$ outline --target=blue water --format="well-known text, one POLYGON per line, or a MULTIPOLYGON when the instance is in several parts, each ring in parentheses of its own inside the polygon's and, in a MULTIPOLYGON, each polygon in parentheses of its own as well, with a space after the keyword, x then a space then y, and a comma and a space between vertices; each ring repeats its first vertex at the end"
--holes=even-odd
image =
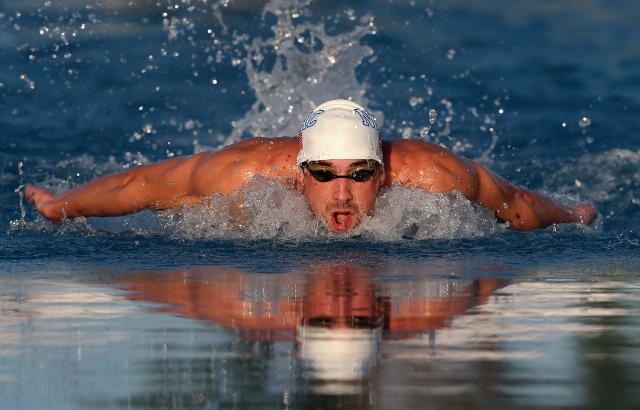
MULTIPOLYGON (((32 2, 1 0, 0 9, 0 278, 2 284, 0 353, 0 400, 5 408, 187 408, 422 407, 427 399, 437 408, 499 407, 517 408, 637 408, 640 404, 640 304, 640 135, 637 130, 640 107, 639 5, 633 1, 536 2, 398 1, 353 2, 287 1, 214 3, 195 1, 32 2), (295 135, 299 119, 315 103, 335 97, 354 97, 377 113, 384 138, 423 138, 476 160, 515 183, 571 201, 589 201, 598 207, 599 217, 593 227, 562 226, 524 233, 507 231, 478 211, 461 210, 453 216, 473 230, 448 229, 444 212, 421 222, 417 239, 400 239, 403 220, 434 203, 426 195, 407 205, 407 192, 398 192, 386 203, 401 208, 401 221, 379 220, 380 229, 356 239, 321 237, 260 225, 260 235, 202 230, 202 224, 220 217, 204 211, 175 218, 144 213, 130 218, 91 218, 57 227, 45 221, 20 200, 20 186, 29 182, 61 191, 99 176, 142 164, 215 147, 254 135, 295 135), (167 291, 159 295, 132 290, 132 277, 201 289, 226 280, 228 271, 251 279, 243 298, 255 295, 272 304, 287 298, 303 304, 311 276, 325 270, 372 281, 376 297, 402 301, 429 281, 451 286, 492 279, 501 283, 488 300, 469 302, 466 309, 452 311, 445 324, 426 324, 410 335, 391 329, 384 330, 371 375, 345 384, 358 389, 339 389, 313 377, 290 328, 285 339, 246 336, 241 325, 210 319, 191 313, 167 291), (429 342, 435 333, 437 350, 428 355, 429 342)), ((264 218, 284 221, 291 216, 270 208, 261 211, 264 218)))

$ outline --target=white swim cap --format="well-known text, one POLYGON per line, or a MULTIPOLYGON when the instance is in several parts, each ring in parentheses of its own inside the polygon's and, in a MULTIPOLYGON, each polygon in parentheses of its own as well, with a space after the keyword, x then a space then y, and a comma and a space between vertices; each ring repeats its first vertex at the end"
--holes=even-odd
POLYGON ((341 99, 337 99, 323 103, 310 112, 299 128, 300 150, 297 157, 297 165, 310 161, 341 159, 371 159, 383 164, 383 156, 375 117, 363 107, 351 101, 341 99))
POLYGON ((304 360, 308 378, 319 381, 358 381, 369 377, 376 362, 380 344, 381 328, 367 329, 336 329, 318 328, 310 326, 298 326, 297 340, 300 346, 300 358, 304 360))

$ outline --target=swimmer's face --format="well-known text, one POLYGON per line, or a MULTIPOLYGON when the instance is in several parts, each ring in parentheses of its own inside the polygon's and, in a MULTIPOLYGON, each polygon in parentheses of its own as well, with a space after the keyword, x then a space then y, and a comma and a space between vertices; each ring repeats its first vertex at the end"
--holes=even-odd
POLYGON ((358 328, 374 328, 382 325, 381 308, 376 297, 376 289, 368 274, 364 274, 355 270, 348 269, 311 276, 304 299, 302 325, 331 329, 358 328))
POLYGON ((324 161, 316 161, 303 168, 302 175, 303 181, 302 190, 309 203, 311 209, 317 217, 324 219, 331 230, 338 233, 347 231, 359 225, 363 218, 373 212, 377 195, 383 181, 383 171, 381 166, 372 161, 362 160, 328 160, 324 161), (319 181, 313 176, 311 171, 320 171, 326 175, 334 174, 339 176, 350 175, 367 175, 361 171, 371 170, 372 166, 374 170, 373 177, 361 183, 347 178, 335 178, 326 182, 319 181))

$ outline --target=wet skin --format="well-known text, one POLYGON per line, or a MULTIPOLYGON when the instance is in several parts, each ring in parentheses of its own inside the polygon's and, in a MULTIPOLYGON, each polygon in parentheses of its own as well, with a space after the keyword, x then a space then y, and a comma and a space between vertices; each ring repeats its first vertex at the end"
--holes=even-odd
MULTIPOLYGON (((304 193, 314 213, 326 221, 328 226, 336 232, 342 232, 358 225, 364 216, 372 212, 379 186, 340 179, 325 183, 316 183, 296 165, 296 157, 299 147, 298 138, 257 138, 241 142, 217 151, 176 158, 145 166, 140 166, 118 174, 97 178, 77 188, 55 195, 49 190, 30 185, 25 188, 25 197, 44 217, 59 224, 64 217, 71 218, 83 216, 120 216, 145 209, 160 210, 204 203, 213 194, 227 195, 235 191, 258 175, 279 180, 304 193)), ((508 223, 511 228, 521 230, 541 228, 557 223, 578 223, 589 224, 598 213, 592 204, 566 205, 533 191, 513 185, 503 178, 492 173, 477 162, 460 157, 437 145, 415 140, 383 141, 384 172, 375 178, 380 185, 389 186, 395 184, 428 192, 447 192, 458 191, 470 200, 493 210, 498 219, 508 223)), ((338 174, 345 175, 355 160, 328 161, 338 174)))
MULTIPOLYGON (((264 300, 257 300, 246 291, 255 285, 256 276, 231 268, 213 267, 196 271, 157 272, 149 271, 127 275, 122 284, 130 299, 161 303, 165 312, 173 312, 190 318, 209 321, 225 327, 247 332, 252 337, 276 338, 284 336, 292 339, 290 332, 296 332, 298 325, 303 325, 333 329, 383 327, 390 330, 414 332, 445 327, 456 316, 462 314, 474 306, 484 304, 495 289, 507 285, 505 281, 487 277, 476 279, 466 287, 438 297, 423 294, 419 291, 394 293, 389 291, 389 282, 376 283, 368 269, 343 263, 339 265, 314 266, 308 271, 286 273, 273 279, 271 285, 283 291, 267 292, 264 300), (295 297, 288 296, 287 290, 294 286, 299 286, 299 294, 295 297), (261 332, 259 330, 273 330, 286 332, 261 332)), ((400 286, 408 291, 411 286, 425 286, 421 279, 416 278, 400 286)))
MULTIPOLYGON (((316 216, 322 218, 333 232, 345 232, 360 224, 363 218, 373 213, 377 195, 380 188, 384 182, 384 175, 380 166, 376 166, 376 171, 373 177, 368 181, 360 182, 345 178, 337 178, 327 182, 318 182, 307 170, 303 171, 302 191, 308 202, 311 209, 316 216)), ((332 171, 337 175, 348 175, 356 168, 368 165, 366 160, 351 159, 353 160, 330 160, 318 162, 326 169, 332 171)))

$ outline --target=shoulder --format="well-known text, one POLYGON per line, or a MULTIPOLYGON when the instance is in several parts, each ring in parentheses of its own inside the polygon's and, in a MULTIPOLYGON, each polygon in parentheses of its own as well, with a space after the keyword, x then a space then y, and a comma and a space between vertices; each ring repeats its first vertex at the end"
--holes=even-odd
POLYGON ((295 170, 296 155, 298 150, 297 138, 281 137, 283 138, 254 138, 237 143, 212 152, 204 152, 193 156, 193 181, 200 191, 206 194, 215 192, 226 194, 236 190, 239 186, 249 182, 255 175, 261 175, 266 177, 288 179, 295 170))
POLYGON ((457 155, 439 145, 417 140, 395 140, 391 141, 384 141, 383 146, 385 165, 387 172, 387 184, 399 183, 403 186, 421 188, 431 192, 448 192, 456 190, 462 193, 468 198, 473 198, 477 194, 478 184, 478 176, 472 161, 457 155))
POLYGON ((385 156, 389 156, 391 159, 396 161, 402 158, 406 158, 410 156, 421 155, 419 156, 432 155, 440 155, 449 152, 440 145, 438 145, 419 140, 409 140, 402 139, 398 140, 383 140, 383 148, 385 156))

